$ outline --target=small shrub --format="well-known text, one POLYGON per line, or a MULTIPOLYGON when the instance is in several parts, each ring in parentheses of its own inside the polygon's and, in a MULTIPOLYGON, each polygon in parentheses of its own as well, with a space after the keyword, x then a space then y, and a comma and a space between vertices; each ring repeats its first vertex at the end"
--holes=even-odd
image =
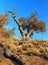
POLYGON ((28 50, 26 53, 26 55, 32 56, 33 54, 32 55, 32 50, 28 50))
POLYGON ((45 48, 41 46, 40 47, 40 53, 44 53, 45 52, 45 48))
POLYGON ((48 47, 47 48, 46 46, 45 51, 48 52, 48 47))

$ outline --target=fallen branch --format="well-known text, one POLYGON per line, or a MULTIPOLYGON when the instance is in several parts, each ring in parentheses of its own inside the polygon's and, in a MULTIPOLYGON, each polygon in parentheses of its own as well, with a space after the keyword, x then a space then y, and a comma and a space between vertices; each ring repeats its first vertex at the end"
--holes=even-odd
POLYGON ((12 61, 12 59, 20 65, 26 65, 22 60, 22 58, 21 60, 19 56, 14 54, 7 48, 5 48, 5 53, 4 54, 6 57, 11 59, 12 61))

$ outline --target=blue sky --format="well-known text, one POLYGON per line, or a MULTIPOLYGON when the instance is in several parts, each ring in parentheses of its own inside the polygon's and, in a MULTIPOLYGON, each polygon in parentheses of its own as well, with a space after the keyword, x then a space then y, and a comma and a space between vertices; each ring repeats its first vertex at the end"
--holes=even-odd
MULTIPOLYGON (((31 14, 35 12, 36 9, 38 13, 38 20, 42 20, 46 22, 46 32, 42 34, 40 33, 35 33, 34 31, 33 39, 43 39, 48 40, 48 0, 1 0, 0 3, 0 14, 4 14, 6 11, 7 10, 13 10, 15 7, 17 11, 17 18, 20 18, 22 16, 27 17, 31 14)), ((16 27, 16 32, 15 30, 16 34, 15 36, 19 38, 21 37, 21 35, 18 29, 18 28, 17 24, 16 24, 11 16, 8 18, 10 19, 10 23, 6 26, 6 28, 11 29, 15 27, 16 27)))

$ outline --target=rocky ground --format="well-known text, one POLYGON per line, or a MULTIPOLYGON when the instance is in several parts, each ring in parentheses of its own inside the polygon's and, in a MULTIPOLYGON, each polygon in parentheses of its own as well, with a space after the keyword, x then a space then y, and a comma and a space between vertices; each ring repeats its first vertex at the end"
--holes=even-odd
POLYGON ((48 65, 48 41, 44 40, 32 40, 26 41, 22 41, 19 39, 11 38, 7 39, 9 38, 0 38, 0 65, 48 65), (20 62, 21 62, 21 63, 20 64, 20 62))

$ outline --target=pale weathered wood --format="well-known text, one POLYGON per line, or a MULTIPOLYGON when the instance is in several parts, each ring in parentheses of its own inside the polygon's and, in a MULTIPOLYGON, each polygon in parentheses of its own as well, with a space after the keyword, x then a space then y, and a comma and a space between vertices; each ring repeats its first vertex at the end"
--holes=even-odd
POLYGON ((4 55, 12 60, 13 60, 19 64, 20 65, 26 65, 23 61, 19 56, 14 54, 7 48, 5 48, 5 52, 4 55))

